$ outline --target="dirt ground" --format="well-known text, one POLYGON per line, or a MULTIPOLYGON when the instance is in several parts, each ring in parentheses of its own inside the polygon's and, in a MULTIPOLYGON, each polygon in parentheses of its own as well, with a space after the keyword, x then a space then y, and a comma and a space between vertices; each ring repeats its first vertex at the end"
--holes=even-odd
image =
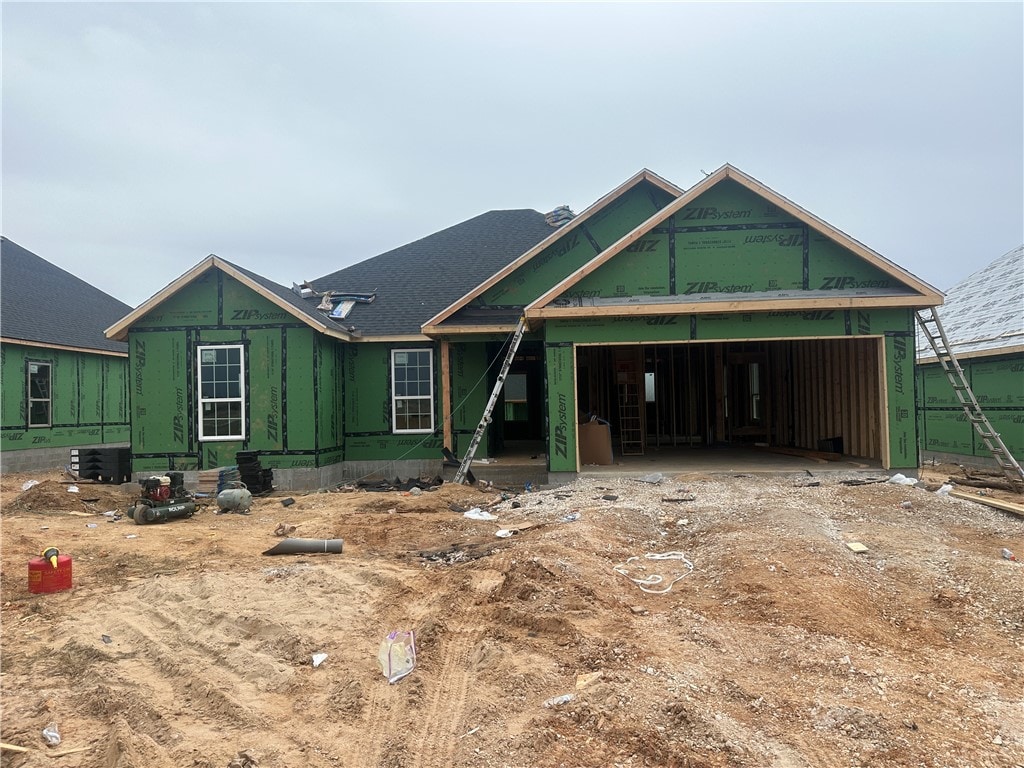
POLYGON ((921 488, 886 483, 845 486, 852 474, 668 475, 660 483, 584 478, 566 486, 514 493, 448 485, 422 493, 335 492, 259 498, 249 514, 217 514, 215 504, 186 519, 146 527, 102 514, 128 507, 129 488, 81 483, 73 494, 57 472, 2 477, 2 741, 32 750, 2 752, 2 765, 17 768, 60 765, 72 768, 572 766, 870 766, 999 767, 1024 765, 1024 563, 1002 558, 1004 547, 1024 558, 1024 518, 921 488), (49 545, 73 557, 73 589, 51 594, 29 593, 26 563, 49 545), (416 669, 389 685, 376 658, 389 630, 416 632, 416 669), (345 539, 343 554, 265 556, 280 522, 296 526, 293 537, 345 539), (453 508, 490 511, 498 520, 475 521, 453 508), (55 722, 63 741, 48 747, 41 732, 55 722), (504 539, 495 531, 533 524, 504 539))

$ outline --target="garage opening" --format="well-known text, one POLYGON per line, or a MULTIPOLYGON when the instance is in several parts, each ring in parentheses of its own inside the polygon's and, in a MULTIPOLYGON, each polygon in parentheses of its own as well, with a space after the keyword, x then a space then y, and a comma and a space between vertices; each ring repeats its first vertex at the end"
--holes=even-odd
POLYGON ((878 338, 711 342, 668 344, 577 346, 577 401, 581 420, 595 418, 609 422, 615 454, 623 459, 673 449, 717 449, 733 447, 787 448, 834 453, 874 460, 882 460, 882 395, 878 338))

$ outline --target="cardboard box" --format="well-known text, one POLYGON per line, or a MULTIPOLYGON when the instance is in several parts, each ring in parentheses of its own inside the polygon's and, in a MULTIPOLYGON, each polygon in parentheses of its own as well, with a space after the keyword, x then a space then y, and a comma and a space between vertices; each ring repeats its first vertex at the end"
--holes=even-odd
POLYGON ((581 465, 593 464, 600 465, 609 465, 613 464, 611 437, 609 425, 593 421, 576 425, 579 445, 579 453, 581 465))

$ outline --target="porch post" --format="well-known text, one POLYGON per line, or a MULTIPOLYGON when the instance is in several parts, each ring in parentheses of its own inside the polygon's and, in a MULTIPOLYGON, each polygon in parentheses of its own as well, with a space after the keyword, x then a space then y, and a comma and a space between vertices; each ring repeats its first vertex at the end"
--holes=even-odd
POLYGON ((442 402, 443 446, 450 450, 454 450, 452 438, 452 422, 453 418, 451 396, 450 361, 450 346, 448 340, 442 340, 440 346, 442 402))

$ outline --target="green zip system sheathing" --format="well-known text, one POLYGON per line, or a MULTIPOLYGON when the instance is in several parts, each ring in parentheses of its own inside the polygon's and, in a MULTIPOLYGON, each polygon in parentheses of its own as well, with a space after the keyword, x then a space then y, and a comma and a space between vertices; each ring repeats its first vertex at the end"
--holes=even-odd
MULTIPOLYGON (((1024 354, 961 359, 959 362, 983 412, 1010 452, 1019 461, 1024 461, 1024 354)), ((940 365, 936 364, 918 366, 917 383, 919 398, 918 415, 922 450, 942 454, 951 454, 991 461, 991 456, 969 421, 940 365)))
POLYGON ((469 306, 480 307, 522 307, 534 300, 653 214, 667 205, 673 199, 667 192, 645 182, 631 189, 579 226, 575 227, 472 302, 469 306))
POLYGON ((134 324, 129 335, 129 362, 132 391, 132 428, 133 472, 204 469, 235 464, 238 451, 259 451, 262 466, 277 469, 314 468, 340 461, 343 452, 341 399, 343 362, 340 343, 319 334, 261 296, 218 270, 209 270, 134 324), (245 386, 244 440, 198 440, 197 347, 211 345, 241 345, 245 386))
POLYGON ((5 452, 24 450, 107 444, 125 444, 129 441, 127 361, 124 357, 63 350, 5 342, 0 349, 0 397, 2 401, 2 428, 0 432, 0 450, 5 452), (50 368, 50 426, 28 428, 27 371, 30 362, 49 364, 50 368))
POLYGON ((391 359, 393 350, 430 350, 432 354, 435 427, 439 418, 438 397, 439 376, 437 354, 430 344, 405 343, 401 344, 366 343, 345 345, 347 376, 344 401, 345 425, 345 460, 385 462, 403 460, 436 459, 441 456, 442 440, 436 429, 433 434, 416 433, 394 434, 392 427, 392 404, 391 359))
POLYGON ((631 296, 673 296, 801 290, 816 291, 899 288, 899 283, 876 267, 854 256, 831 240, 733 181, 725 181, 705 193, 663 223, 629 245, 625 250, 568 289, 559 297, 560 301, 631 296))

